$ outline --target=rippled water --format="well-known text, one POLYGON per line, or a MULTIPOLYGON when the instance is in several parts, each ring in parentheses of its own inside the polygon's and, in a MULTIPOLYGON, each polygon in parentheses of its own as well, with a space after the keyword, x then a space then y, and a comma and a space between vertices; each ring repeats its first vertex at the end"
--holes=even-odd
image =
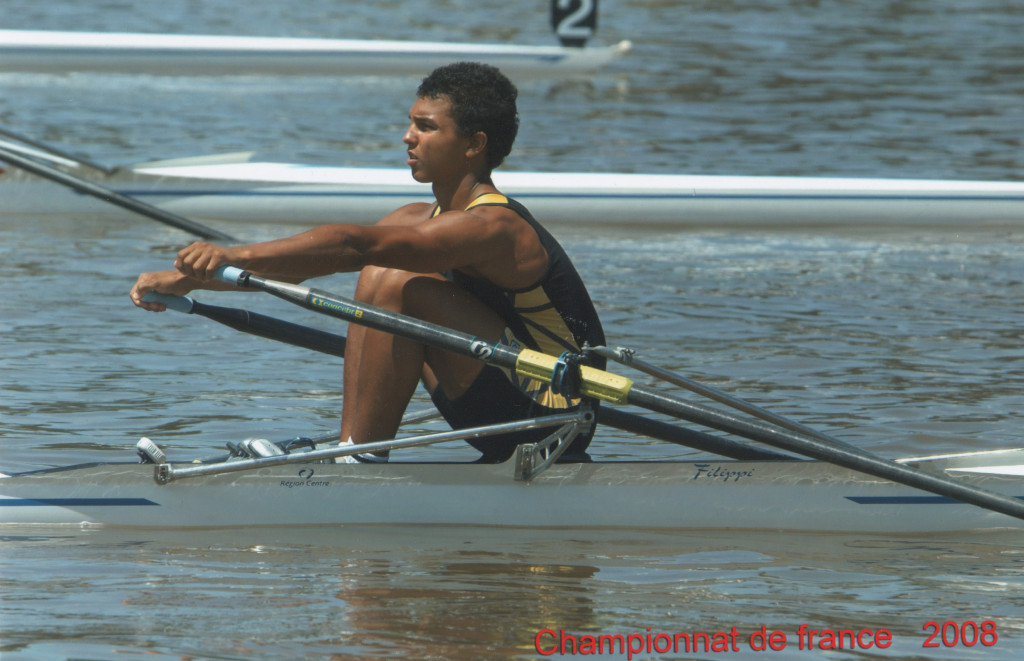
MULTIPOLYGON (((17 549, 5 564, 24 573, 5 602, 16 641, 36 640, 24 656, 5 653, 4 658, 120 658, 146 651, 146 658, 248 659, 449 658, 483 659, 540 658, 535 646, 542 630, 565 631, 578 636, 737 632, 739 653, 636 655, 632 658, 933 658, 950 659, 1015 658, 1022 617, 1019 534, 991 534, 982 539, 863 539, 843 535, 787 536, 769 533, 631 532, 628 537, 613 532, 476 530, 458 528, 301 530, 225 533, 77 531, 54 535, 29 532, 4 544, 17 549), (798 625, 809 622, 815 630, 851 628, 890 631, 894 642, 885 653, 800 651, 798 625), (926 648, 929 621, 982 622, 996 618, 996 645, 926 648), (749 636, 762 628, 788 636, 785 650, 751 653, 749 636), (45 576, 37 568, 42 562, 51 568, 45 576)), ((551 634, 539 637, 542 651, 552 649, 551 634)), ((627 659, 627 654, 604 654, 595 658, 627 659)))
MULTIPOLYGON (((589 83, 522 82, 523 132, 508 165, 511 169, 873 176, 1019 180, 1024 164, 1021 148, 1024 45, 1020 38, 1024 6, 1004 0, 882 0, 864 3, 833 0, 691 0, 602 1, 599 36, 603 44, 632 39, 635 50, 589 83)), ((401 166, 401 138, 414 80, 281 79, 246 77, 219 79, 165 78, 143 82, 132 76, 75 74, 61 78, 5 75, 0 121, 46 139, 62 141, 107 162, 121 163, 214 151, 257 149, 290 160, 348 165, 401 166)), ((233 2, 110 3, 102 8, 83 0, 41 3, 30 0, 5 0, 4 28, 159 31, 224 34, 414 39, 551 44, 544 0, 518 4, 493 0, 430 0, 415 10, 397 0, 358 3, 321 0, 259 3, 259 9, 233 2)))
MULTIPOLYGON (((348 529, 174 534, 101 530, 10 529, 0 541, 0 652, 4 658, 118 658, 142 652, 172 658, 534 658, 533 638, 543 627, 595 634, 776 629, 794 634, 798 626, 892 628, 897 642, 883 656, 903 658, 1013 658, 1022 638, 1021 535, 1007 532, 965 538, 680 532, 676 533, 348 529), (995 620, 1003 636, 995 646, 924 648, 926 622, 995 620)), ((602 1, 601 40, 633 39, 635 51, 589 82, 521 82, 522 128, 512 169, 1021 179, 1024 111, 1024 7, 1001 1, 804 2, 602 1)), ((567 227, 558 231, 590 286, 612 341, 644 350, 646 357, 887 456, 1018 446, 1024 386, 1020 328, 1024 327, 1024 235, 1020 230, 894 231, 643 232, 567 227)), ((6 471, 124 457, 141 434, 189 457, 251 435, 286 436, 334 427, 340 407, 340 363, 177 314, 145 315, 130 305, 125 294, 138 271, 163 267, 188 237, 148 221, 114 222, 92 205, 70 218, 0 217, 0 465, 6 471)), ((397 166, 413 80, 233 77, 228 79, 0 75, 0 124, 113 164, 254 148, 268 158, 344 165, 397 166)), ((4 0, 4 27, 501 41, 549 44, 544 2, 515 3, 453 1, 355 3, 141 3, 4 0)), ((208 295, 202 301, 243 306, 336 330, 332 323, 263 296, 208 295)), ((594 448, 607 456, 680 456, 686 449, 604 434, 594 448)), ((237 225, 226 229, 246 239, 266 239, 295 228, 237 225)), ((789 646, 762 658, 821 658, 789 646)), ((337 275, 319 285, 348 293, 353 278, 337 275)), ((430 456, 465 457, 457 445, 430 456)))

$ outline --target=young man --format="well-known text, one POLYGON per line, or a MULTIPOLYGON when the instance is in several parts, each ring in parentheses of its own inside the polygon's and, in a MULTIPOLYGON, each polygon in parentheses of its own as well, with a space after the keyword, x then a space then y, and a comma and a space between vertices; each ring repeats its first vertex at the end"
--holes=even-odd
MULTIPOLYGON (((322 226, 292 237, 264 243, 227 247, 197 241, 179 252, 173 270, 141 274, 130 293, 135 305, 158 312, 165 307, 141 300, 150 291, 181 295, 197 288, 230 289, 211 278, 218 267, 229 264, 271 278, 294 282, 338 272, 360 271, 355 299, 484 338, 536 349, 552 355, 605 344, 602 328, 584 284, 561 247, 520 204, 502 195, 494 186, 490 173, 509 154, 518 129, 515 86, 494 67, 472 63, 458 63, 438 68, 420 84, 404 139, 413 178, 432 185, 435 202, 411 204, 398 209, 371 227, 342 224, 322 226)), ((577 404, 551 392, 543 383, 529 382, 473 359, 432 348, 410 340, 351 324, 346 351, 341 441, 359 443, 393 438, 417 383, 422 380, 439 410, 454 428, 510 421, 570 408, 577 404)), ((552 430, 539 431, 470 441, 488 462, 508 459, 517 443, 538 441, 552 430)), ((580 453, 589 445, 590 436, 577 438, 568 452, 580 453)))

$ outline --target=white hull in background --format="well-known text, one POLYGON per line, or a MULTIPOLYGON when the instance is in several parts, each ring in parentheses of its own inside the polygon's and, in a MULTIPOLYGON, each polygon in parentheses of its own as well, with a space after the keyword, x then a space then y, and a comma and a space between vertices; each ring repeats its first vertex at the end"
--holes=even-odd
POLYGON ((225 75, 424 76, 438 66, 468 59, 495 65, 512 78, 571 77, 589 75, 632 48, 629 40, 610 46, 577 48, 573 47, 371 40, 162 34, 0 30, 0 72, 63 74, 71 72, 91 72, 189 76, 225 75))
MULTIPOLYGON (((959 229, 1024 224, 1024 182, 958 181, 939 180, 590 173, 515 172, 495 171, 494 182, 504 192, 522 202, 545 224, 602 225, 627 228, 651 226, 660 228, 723 227, 803 228, 914 227, 959 229)), ((335 222, 371 224, 403 204, 432 200, 430 188, 413 180, 406 169, 359 168, 255 162, 205 162, 201 159, 184 159, 125 168, 97 182, 114 190, 195 220, 281 222, 307 226, 335 222)), ((0 204, 0 213, 40 214, 96 211, 105 214, 129 213, 11 169, 0 180, 7 182, 0 204)))

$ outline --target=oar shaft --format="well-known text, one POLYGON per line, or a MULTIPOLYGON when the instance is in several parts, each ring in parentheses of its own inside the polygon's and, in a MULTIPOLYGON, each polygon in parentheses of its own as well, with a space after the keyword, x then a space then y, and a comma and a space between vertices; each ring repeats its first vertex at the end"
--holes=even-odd
POLYGON ((853 447, 843 441, 736 397, 717 389, 664 369, 637 358, 632 351, 621 348, 597 347, 593 350, 601 355, 696 393, 786 429, 837 445, 853 447))
POLYGON ((491 364, 515 370, 518 352, 508 347, 423 321, 401 315, 313 288, 270 280, 233 267, 222 268, 218 276, 223 282, 262 290, 285 300, 327 315, 374 329, 417 340, 434 347, 477 358, 491 364))
POLYGON ((168 212, 89 181, 35 161, 10 150, 0 147, 0 159, 41 177, 46 178, 78 191, 145 216, 167 225, 183 230, 205 239, 236 242, 232 236, 178 215, 168 212))
POLYGON ((50 145, 40 142, 6 129, 0 128, 0 135, 7 137, 45 152, 64 160, 73 162, 78 165, 94 169, 107 175, 113 174, 114 169, 94 162, 79 156, 74 155, 50 145))
MULTIPOLYGON (((318 289, 266 279, 234 267, 220 268, 217 277, 226 283, 263 290, 285 300, 319 312, 373 329, 416 340, 431 346, 477 359, 489 364, 515 371, 522 376, 550 382, 559 364, 558 359, 529 349, 519 350, 437 325, 332 294, 318 289)), ((615 403, 626 403, 625 397, 631 384, 628 379, 583 365, 580 369, 581 377, 580 393, 586 396, 615 403)))
POLYGON ((201 303, 189 297, 182 297, 150 292, 142 299, 147 302, 160 303, 179 312, 199 315, 240 331, 300 347, 343 358, 347 340, 344 336, 301 325, 242 309, 224 307, 201 303))
POLYGON ((214 306, 196 302, 193 312, 235 329, 269 339, 277 340, 291 345, 313 350, 341 358, 345 355, 346 340, 344 336, 315 329, 244 310, 214 306))
POLYGON ((745 461, 762 461, 795 460, 794 457, 747 445, 709 434, 638 415, 610 406, 601 406, 597 412, 597 420, 599 424, 634 433, 730 458, 745 461))

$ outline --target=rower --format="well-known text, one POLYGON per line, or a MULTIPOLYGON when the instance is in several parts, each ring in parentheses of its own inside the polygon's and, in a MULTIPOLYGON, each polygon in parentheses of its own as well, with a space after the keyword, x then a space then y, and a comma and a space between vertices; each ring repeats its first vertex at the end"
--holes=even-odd
MULTIPOLYGON (((515 86, 493 66, 459 62, 439 68, 422 81, 409 114, 410 124, 403 138, 413 179, 431 184, 435 200, 402 206, 371 227, 347 224, 324 225, 291 237, 258 244, 227 246, 197 241, 179 252, 173 270, 141 274, 130 294, 135 305, 159 312, 166 307, 142 299, 149 292, 183 295, 194 289, 239 289, 214 279, 216 270, 230 265, 264 277, 293 282, 340 272, 360 271, 355 297, 358 301, 467 333, 488 341, 536 350, 549 355, 577 355, 585 345, 600 346, 605 343, 602 326, 587 290, 565 250, 523 205, 499 192, 490 176, 510 152, 519 127, 515 86)), ((341 442, 357 444, 392 439, 418 382, 422 382, 448 423, 457 429, 530 418, 579 408, 580 398, 541 381, 521 377, 468 356, 458 356, 411 339, 353 324, 347 336, 341 442)), ((510 458, 518 444, 542 441, 551 431, 541 429, 468 442, 481 452, 481 461, 498 462, 510 458)), ((582 458, 593 434, 592 428, 572 441, 562 458, 582 458)), ((364 461, 386 460, 386 456, 360 455, 364 461)), ((604 359, 596 356, 595 366, 604 367, 604 359)))

